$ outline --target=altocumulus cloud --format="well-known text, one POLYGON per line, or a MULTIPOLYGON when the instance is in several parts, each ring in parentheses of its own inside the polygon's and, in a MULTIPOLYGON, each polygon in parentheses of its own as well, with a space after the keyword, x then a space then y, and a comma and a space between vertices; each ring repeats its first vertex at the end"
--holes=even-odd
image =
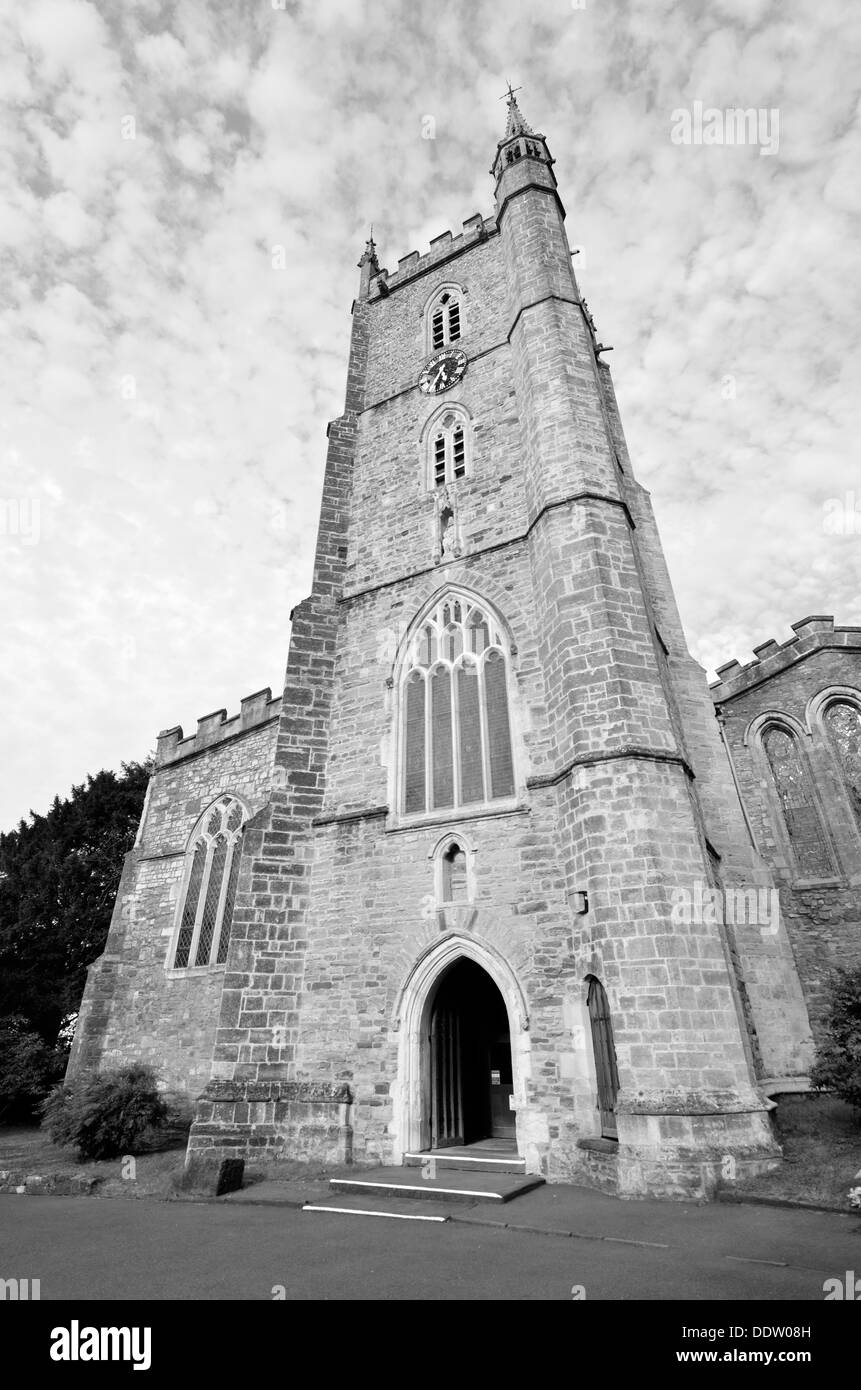
POLYGON ((14 116, 0 130, 0 244, 4 281, 0 498, 38 501, 39 539, 0 535, 4 593, 1 824, 6 826, 89 772, 147 752, 159 727, 184 722, 282 678, 291 607, 308 589, 327 420, 340 413, 356 262, 371 220, 386 264, 491 204, 490 157, 501 130, 505 79, 522 84, 524 113, 551 141, 584 287, 611 359, 636 470, 653 495, 692 648, 707 667, 739 655, 807 612, 834 611, 842 622, 860 621, 859 535, 834 536, 823 527, 824 502, 856 488, 858 288, 861 33, 857 6, 832 0, 717 0, 706 8, 659 0, 449 4, 348 0, 222 5, 36 0, 1 20, 0 83, 14 116), (699 101, 710 107, 778 109, 780 151, 765 160, 754 147, 680 146, 671 142, 672 114, 699 101), (436 138, 421 138, 429 115, 436 138))

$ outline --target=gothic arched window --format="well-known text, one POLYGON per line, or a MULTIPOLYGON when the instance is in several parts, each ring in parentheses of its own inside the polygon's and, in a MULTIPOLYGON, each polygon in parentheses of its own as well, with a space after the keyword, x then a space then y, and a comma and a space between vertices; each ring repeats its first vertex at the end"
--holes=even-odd
POLYGON ((407 815, 477 804, 513 796, 515 788, 508 696, 508 667, 503 634, 487 610, 462 597, 450 594, 425 618, 411 640, 402 672, 401 690, 402 726, 402 808, 407 815))
POLYGON ((861 712, 856 705, 847 701, 837 701, 827 706, 823 721, 833 749, 840 765, 849 799, 857 821, 861 827, 861 712))
POLYGON ((442 879, 443 901, 448 902, 466 901, 468 895, 466 854, 461 846, 456 842, 452 842, 442 856, 442 879))
POLYGON ((617 1133, 615 1110, 618 1093, 620 1088, 614 1040, 608 999, 604 987, 596 976, 587 976, 588 987, 587 1006, 589 1012, 597 1086, 597 1107, 600 1113, 602 1137, 616 1139, 617 1133))
POLYGON ((800 877, 831 877, 835 872, 835 866, 815 799, 809 772, 795 735, 779 725, 771 725, 762 736, 762 744, 780 805, 787 834, 800 877))
POLYGON ((177 969, 222 964, 226 961, 240 860, 240 843, 245 817, 244 807, 232 796, 222 796, 205 814, 192 837, 188 848, 184 890, 175 947, 170 965, 177 969))
POLYGON ((468 460, 467 456, 469 419, 465 411, 454 406, 432 419, 428 434, 428 487, 439 488, 458 481, 466 476, 468 460))
POLYGON ((460 293, 455 287, 445 287, 435 295, 427 309, 428 335, 428 350, 434 353, 462 337, 462 311, 460 293))

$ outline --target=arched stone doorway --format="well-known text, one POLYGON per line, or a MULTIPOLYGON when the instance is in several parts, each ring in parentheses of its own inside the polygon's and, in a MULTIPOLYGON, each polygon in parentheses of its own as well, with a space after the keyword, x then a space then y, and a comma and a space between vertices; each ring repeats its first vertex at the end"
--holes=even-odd
POLYGON ((513 1089, 509 1019, 502 995, 487 972, 474 961, 461 957, 440 976, 429 1002, 428 1055, 423 1059, 430 1072, 430 1123, 429 1146, 432 1150, 478 1143, 484 1140, 514 1141, 515 1123, 510 1103, 513 1089))
POLYGON ((502 1143, 516 1141, 529 1069, 528 1017, 522 991, 508 964, 487 944, 455 932, 442 939, 423 955, 411 972, 399 999, 394 1024, 399 1036, 399 1075, 395 1106, 394 1161, 400 1163, 405 1153, 426 1152, 432 1148, 476 1142, 482 1129, 492 1138, 495 1127, 502 1143), (514 1111, 508 1096, 514 1095, 514 1111))

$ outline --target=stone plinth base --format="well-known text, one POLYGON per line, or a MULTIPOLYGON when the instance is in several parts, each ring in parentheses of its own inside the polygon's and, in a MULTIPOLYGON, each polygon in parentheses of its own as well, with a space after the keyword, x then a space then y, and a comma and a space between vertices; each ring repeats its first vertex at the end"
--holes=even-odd
POLYGON ((773 1170, 783 1157, 772 1131, 768 1103, 755 1096, 749 1101, 719 1097, 694 1096, 683 1099, 670 1098, 660 1102, 620 1100, 617 1110, 619 1149, 617 1164, 619 1195, 695 1199, 711 1198, 719 1186, 731 1187, 736 1180, 773 1170))
POLYGON ((618 1144, 608 1140, 584 1138, 577 1142, 578 1162, 575 1172, 576 1179, 591 1187, 612 1195, 619 1195, 619 1153, 618 1144))
POLYGON ((276 1081, 214 1081, 209 1082, 197 1103, 195 1119, 190 1132, 187 1163, 224 1157, 240 1157, 273 1160, 297 1160, 332 1165, 352 1162, 351 1092, 347 1084, 276 1081))

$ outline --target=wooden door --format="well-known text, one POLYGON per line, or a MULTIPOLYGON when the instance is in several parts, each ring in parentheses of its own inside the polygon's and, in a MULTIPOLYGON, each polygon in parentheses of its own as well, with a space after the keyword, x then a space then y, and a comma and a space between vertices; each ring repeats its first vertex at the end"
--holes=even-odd
POLYGON ((510 1041, 507 1027, 505 1033, 499 1036, 491 1045, 489 1050, 490 1080, 491 1138, 511 1139, 516 1136, 515 1116, 510 1103, 513 1092, 510 1041))
POLYGON ((431 1148, 438 1148, 464 1144, 463 1059, 461 1053, 461 1027, 457 1011, 443 1003, 434 1009, 431 1024, 431 1077, 432 1121, 431 1148))
POLYGON ((588 1002, 597 1079, 598 1104, 601 1120, 602 1137, 618 1139, 615 1108, 619 1087, 617 1064, 608 1002, 605 990, 598 979, 592 976, 589 983, 588 1002))

